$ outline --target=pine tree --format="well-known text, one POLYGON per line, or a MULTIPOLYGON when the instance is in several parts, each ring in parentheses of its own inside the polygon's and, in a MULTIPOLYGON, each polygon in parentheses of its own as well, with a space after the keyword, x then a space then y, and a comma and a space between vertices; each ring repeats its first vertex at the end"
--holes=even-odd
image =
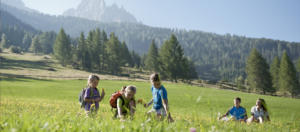
POLYGON ((275 90, 272 86, 272 82, 271 77, 269 70, 269 67, 266 61, 256 49, 254 47, 251 52, 249 57, 248 58, 246 66, 247 79, 250 86, 250 89, 254 91, 255 92, 263 92, 264 95, 267 92, 271 92, 271 93, 275 92, 275 90))
POLYGON ((89 32, 86 39, 87 50, 89 55, 90 63, 91 67, 88 69, 93 69, 94 64, 95 66, 95 61, 93 61, 94 59, 95 54, 94 53, 94 48, 93 50, 94 46, 94 42, 95 38, 94 40, 95 36, 94 38, 95 32, 95 30, 93 30, 89 31, 89 32))
POLYGON ((140 68, 142 64, 141 65, 142 59, 138 54, 133 51, 130 52, 131 55, 133 67, 140 68))
POLYGON ((109 72, 113 74, 117 74, 121 72, 121 54, 121 46, 120 42, 116 36, 115 36, 113 32, 112 34, 111 32, 110 37, 106 44, 107 59, 108 64, 107 62, 108 67, 107 67, 109 72))
POLYGON ((298 83, 300 86, 299 82, 300 84, 300 56, 297 62, 297 66, 298 76, 298 83))
POLYGON ((152 40, 152 42, 148 51, 148 52, 145 62, 146 69, 147 69, 154 72, 159 72, 159 66, 160 68, 159 63, 160 65, 159 61, 159 58, 158 49, 156 45, 154 40, 152 40))
POLYGON ((92 50, 91 48, 92 52, 92 56, 94 64, 95 70, 96 68, 99 72, 101 71, 100 64, 100 62, 103 60, 100 60, 100 55, 102 46, 101 39, 101 32, 99 28, 98 28, 92 33, 94 33, 93 37, 92 50))
POLYGON ((25 51, 29 51, 28 50, 30 47, 32 42, 32 38, 31 37, 27 32, 24 36, 22 41, 23 47, 25 50, 25 51))
POLYGON ((30 51, 36 54, 39 53, 43 52, 42 51, 41 43, 40 43, 38 35, 34 36, 34 37, 31 44, 30 51))
POLYGON ((279 89, 279 76, 280 62, 279 58, 276 56, 273 60, 270 68, 270 72, 272 77, 272 83, 273 89, 274 87, 277 92, 279 89))
POLYGON ((186 58, 187 57, 184 57, 182 62, 183 64, 182 71, 183 75, 182 78, 185 82, 186 79, 189 83, 192 79, 196 79, 198 77, 195 67, 194 63, 186 58))
POLYGON ((184 73, 183 66, 183 50, 180 45, 175 35, 173 33, 168 41, 167 39, 162 46, 162 47, 159 53, 162 65, 161 66, 162 72, 163 70, 162 75, 167 78, 175 81, 176 83, 178 79, 183 77, 183 71, 184 73))
POLYGON ((106 50, 105 44, 108 40, 106 32, 103 30, 102 30, 100 39, 101 43, 102 48, 101 46, 100 56, 99 57, 101 61, 100 62, 100 69, 101 71, 105 71, 107 68, 107 64, 106 66, 107 62, 108 58, 107 60, 107 54, 105 48, 106 50))
POLYGON ((2 34, 0 46, 3 48, 9 48, 9 44, 8 44, 6 35, 4 34, 2 34))
POLYGON ((39 37, 39 41, 41 45, 42 49, 42 52, 46 54, 49 54, 53 52, 53 45, 55 41, 56 35, 54 32, 46 32, 42 33, 39 37))
POLYGON ((70 63, 71 55, 71 46, 69 38, 66 34, 63 28, 61 28, 59 33, 56 38, 53 48, 54 53, 55 57, 59 60, 62 65, 64 66, 69 63, 70 63))
POLYGON ((132 62, 130 61, 132 61, 130 53, 127 46, 125 42, 123 41, 121 45, 121 53, 122 61, 121 62, 122 66, 124 66, 128 65, 129 66, 132 62))
POLYGON ((76 57, 78 61, 80 66, 84 69, 90 70, 88 69, 92 68, 90 67, 90 63, 89 54, 87 50, 88 50, 86 44, 84 34, 85 33, 81 32, 78 42, 77 53, 76 57))
POLYGON ((279 78, 279 82, 280 90, 284 92, 286 94, 287 91, 293 97, 298 94, 300 90, 298 82, 296 75, 296 71, 294 65, 291 61, 285 50, 284 52, 281 59, 280 63, 279 78))

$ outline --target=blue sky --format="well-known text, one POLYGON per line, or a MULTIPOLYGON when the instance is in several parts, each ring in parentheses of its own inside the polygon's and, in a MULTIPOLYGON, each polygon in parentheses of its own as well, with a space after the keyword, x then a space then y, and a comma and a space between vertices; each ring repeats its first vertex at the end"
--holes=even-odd
MULTIPOLYGON (((163 27, 184 29, 191 30, 198 30, 222 34, 228 33, 242 36, 260 38, 262 37, 275 39, 300 42, 300 0, 105 0, 108 5, 115 3, 120 6, 122 6, 128 11, 134 15, 138 20, 147 25, 158 27, 163 27)), ((26 6, 39 10, 44 13, 59 15, 60 14, 67 9, 76 7, 80 2, 80 0, 23 0, 26 6)))

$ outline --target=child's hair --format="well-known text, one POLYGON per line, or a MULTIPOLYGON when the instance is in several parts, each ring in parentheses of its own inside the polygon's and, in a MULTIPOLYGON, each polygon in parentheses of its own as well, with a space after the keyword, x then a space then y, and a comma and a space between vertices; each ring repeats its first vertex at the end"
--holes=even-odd
POLYGON ((160 81, 160 77, 159 77, 158 73, 155 73, 151 75, 150 78, 151 83, 152 82, 156 82, 160 81))
POLYGON ((241 104, 241 98, 240 97, 236 97, 235 100, 238 100, 241 104))
POLYGON ((128 91, 136 93, 136 87, 132 85, 127 86, 124 90, 124 91, 128 91))
POLYGON ((261 103, 262 107, 265 112, 267 112, 267 105, 264 99, 260 98, 258 99, 261 103))
POLYGON ((87 86, 90 86, 91 83, 96 80, 99 81, 100 79, 97 75, 91 74, 93 75, 89 75, 87 83, 87 86))

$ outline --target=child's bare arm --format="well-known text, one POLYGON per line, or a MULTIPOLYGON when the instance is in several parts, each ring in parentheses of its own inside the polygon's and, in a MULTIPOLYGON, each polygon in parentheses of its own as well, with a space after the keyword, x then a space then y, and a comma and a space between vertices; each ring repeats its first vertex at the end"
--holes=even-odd
POLYGON ((150 106, 153 102, 153 99, 152 99, 146 104, 144 104, 144 108, 145 106, 146 108, 150 106))
POLYGON ((119 119, 124 119, 124 116, 122 110, 123 112, 121 99, 117 99, 117 108, 118 116, 117 117, 121 118, 119 119))
POLYGON ((118 112, 118 116, 121 120, 122 118, 123 120, 124 116, 122 112, 122 108, 120 107, 117 108, 118 112))
POLYGON ((105 95, 105 92, 103 88, 102 87, 102 92, 100 96, 101 97, 96 98, 95 101, 98 102, 102 101, 105 95))
POLYGON ((225 114, 218 118, 221 119, 229 115, 229 111, 228 110, 225 114))
POLYGON ((266 118, 267 118, 267 121, 270 121, 270 118, 268 114, 266 118))
POLYGON ((133 116, 135 112, 135 107, 136 109, 135 103, 136 102, 132 101, 129 103, 130 107, 129 105, 130 111, 130 115, 133 116))
POLYGON ((167 113, 169 113, 168 100, 164 99, 161 101, 163 101, 163 105, 166 112, 167 113))
POLYGON ((167 114, 167 117, 169 122, 174 122, 173 117, 172 119, 171 115, 169 111, 168 100, 166 99, 161 100, 163 101, 163 105, 165 110, 167 114))

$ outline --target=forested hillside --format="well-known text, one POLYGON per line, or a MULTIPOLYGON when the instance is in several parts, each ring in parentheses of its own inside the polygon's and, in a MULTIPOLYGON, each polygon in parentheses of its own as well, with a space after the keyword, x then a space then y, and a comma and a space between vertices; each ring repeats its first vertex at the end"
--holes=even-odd
POLYGON ((147 52, 153 38, 158 47, 162 45, 164 41, 170 38, 171 34, 175 35, 182 46, 184 50, 184 54, 195 63, 196 69, 200 78, 208 80, 229 80, 233 81, 236 77, 243 76, 245 79, 245 62, 252 48, 256 48, 269 63, 276 56, 280 56, 285 50, 294 63, 300 56, 300 43, 275 40, 263 38, 248 38, 243 36, 229 35, 231 34, 221 35, 199 31, 191 31, 153 27, 152 27, 141 24, 125 23, 102 23, 74 17, 54 16, 33 12, 29 12, 5 5, 1 5, 3 9, 6 10, 17 18, 39 30, 46 31, 53 31, 58 32, 62 26, 68 35, 74 38, 79 36, 82 30, 86 35, 91 29, 99 28, 109 34, 113 31, 121 42, 125 41, 129 50, 133 50, 141 55, 147 52))

